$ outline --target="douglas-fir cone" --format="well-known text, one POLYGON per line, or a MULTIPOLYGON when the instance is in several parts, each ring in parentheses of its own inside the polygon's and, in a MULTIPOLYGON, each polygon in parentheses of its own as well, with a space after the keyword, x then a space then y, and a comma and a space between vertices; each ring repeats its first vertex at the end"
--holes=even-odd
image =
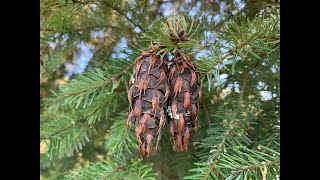
POLYGON ((160 60, 159 56, 156 55, 156 50, 158 46, 149 45, 148 52, 142 52, 136 61, 136 67, 130 79, 129 85, 130 87, 128 94, 129 106, 129 115, 127 121, 127 131, 130 123, 134 124, 136 137, 138 142, 140 154, 144 158, 149 157, 151 151, 154 144, 154 139, 156 139, 155 150, 156 152, 161 136, 161 130, 166 121, 166 114, 167 100, 169 96, 170 89, 169 88, 167 76, 167 67, 163 60, 160 60))
POLYGON ((197 127, 196 122, 199 106, 199 101, 202 92, 198 82, 198 75, 195 70, 195 66, 190 63, 191 59, 187 54, 187 59, 184 59, 182 55, 176 53, 172 61, 172 65, 170 67, 169 74, 170 90, 168 111, 169 115, 169 125, 170 139, 173 149, 178 152, 183 150, 187 151, 190 134, 190 130, 196 130, 197 127))

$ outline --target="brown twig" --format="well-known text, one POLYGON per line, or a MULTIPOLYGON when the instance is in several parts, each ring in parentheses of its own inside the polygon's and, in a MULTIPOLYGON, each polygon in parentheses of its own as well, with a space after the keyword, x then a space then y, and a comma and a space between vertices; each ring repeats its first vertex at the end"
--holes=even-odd
MULTIPOLYGON (((219 156, 215 158, 219 160, 221 151, 223 150, 223 146, 226 140, 228 135, 230 135, 230 131, 233 127, 234 126, 233 124, 235 120, 235 116, 237 115, 237 110, 233 115, 232 119, 229 124, 228 129, 225 133, 224 132, 223 138, 221 142, 218 146, 218 150, 215 153, 219 154, 219 156)), ((202 179, 205 180, 209 177, 209 176, 211 172, 212 171, 214 166, 213 165, 213 159, 212 157, 209 161, 209 168, 205 175, 206 176, 202 179)), ((241 96, 239 101, 241 101, 242 97, 241 96)), ((215 163, 216 164, 219 162, 215 163)))
POLYGON ((41 28, 40 26, 40 31, 48 31, 48 32, 52 31, 52 29, 46 28, 41 28))
MULTIPOLYGON (((122 30, 124 30, 119 27, 114 26, 110 25, 99 25, 97 26, 92 26, 76 29, 69 30, 73 32, 75 31, 80 31, 92 29, 97 28, 112 28, 122 30)), ((46 31, 51 32, 49 31, 54 31, 54 29, 46 28, 40 28, 40 31, 46 31)))
POLYGON ((123 71, 114 77, 110 79, 106 80, 95 86, 91 87, 87 89, 84 89, 79 91, 66 94, 63 96, 70 96, 80 94, 88 91, 93 89, 97 89, 98 88, 106 85, 114 81, 114 80, 119 78, 120 77, 125 73, 127 73, 130 68, 131 70, 131 68, 134 64, 133 62, 132 64, 127 67, 129 68, 127 68, 123 71))
POLYGON ((108 101, 107 99, 106 101, 102 103, 98 106, 92 110, 92 114, 93 113, 97 110, 101 108, 107 104, 120 94, 123 90, 124 90, 126 89, 122 89, 116 92, 109 98, 108 97, 108 101))
POLYGON ((207 108, 204 103, 203 106, 206 118, 207 121, 209 126, 210 126, 211 122, 209 117, 207 108))
MULTIPOLYGON (((123 12, 118 8, 112 5, 109 2, 105 1, 101 1, 110 7, 121 15, 123 16, 130 22, 135 26, 139 27, 142 31, 145 31, 145 29, 140 26, 140 25, 136 23, 131 19, 123 12)), ((73 3, 84 4, 86 4, 94 2, 95 1, 89 1, 91 0, 86 1, 72 0, 73 3)))
POLYGON ((86 1, 72 0, 73 3, 84 4, 86 4, 94 2, 95 1, 89 1, 91 0, 86 1))
POLYGON ((64 128, 60 129, 59 130, 52 133, 48 135, 40 136, 40 141, 45 140, 43 139, 48 139, 55 135, 59 134, 69 129, 77 126, 83 123, 80 121, 79 121, 74 124, 68 126, 64 128))
POLYGON ((215 64, 212 65, 212 68, 211 68, 204 73, 207 73, 213 69, 214 69, 216 65, 222 63, 224 59, 225 59, 229 56, 236 52, 236 50, 242 48, 245 44, 246 46, 246 43, 242 43, 238 45, 231 49, 217 61, 213 63, 215 64))
POLYGON ((237 175, 242 172, 247 170, 251 170, 258 167, 263 166, 267 165, 266 166, 274 164, 276 164, 280 163, 280 160, 274 160, 276 161, 271 161, 264 163, 258 163, 250 166, 244 167, 246 168, 241 168, 241 169, 232 173, 232 174, 237 175))
POLYGON ((119 14, 123 16, 130 22, 135 26, 139 27, 142 31, 145 31, 145 29, 140 26, 140 25, 136 23, 131 19, 123 12, 119 9, 120 8, 115 7, 108 2, 106 1, 101 1, 110 7, 114 10, 119 14))
MULTIPOLYGON (((211 68, 207 71, 204 73, 207 73, 216 67, 214 66, 221 63, 222 63, 224 59, 225 59, 231 55, 232 55, 239 49, 240 49, 246 45, 251 41, 254 40, 254 39, 248 38, 250 39, 242 43, 238 43, 240 44, 231 49, 218 60, 219 61, 214 62, 214 63, 211 68)), ((255 39, 263 38, 273 39, 277 40, 280 39, 280 36, 271 36, 264 35, 260 36, 256 38, 255 39)))
POLYGON ((114 174, 120 170, 124 169, 126 166, 126 164, 122 164, 124 165, 119 165, 121 166, 117 167, 114 169, 109 173, 101 178, 102 180, 106 180, 108 176, 109 177, 113 177, 114 174))
POLYGON ((270 39, 279 40, 280 38, 280 36, 271 36, 263 35, 258 38, 265 38, 270 39))
MULTIPOLYGON (((238 114, 238 110, 241 105, 243 102, 243 93, 246 86, 246 80, 248 79, 245 79, 245 81, 241 88, 238 103, 238 107, 235 111, 232 117, 232 119, 229 124, 228 128, 223 135, 223 138, 221 142, 218 146, 218 149, 216 153, 220 155, 215 158, 216 160, 217 158, 219 162, 219 160, 221 151, 223 150, 223 146, 226 140, 227 140, 227 136, 230 135, 230 131, 233 129, 236 115, 238 114)), ((202 179, 207 179, 212 171, 214 166, 213 165, 213 159, 212 157, 209 161, 209 168, 205 175, 206 176, 202 179)), ((217 164, 218 162, 214 163, 217 164)))

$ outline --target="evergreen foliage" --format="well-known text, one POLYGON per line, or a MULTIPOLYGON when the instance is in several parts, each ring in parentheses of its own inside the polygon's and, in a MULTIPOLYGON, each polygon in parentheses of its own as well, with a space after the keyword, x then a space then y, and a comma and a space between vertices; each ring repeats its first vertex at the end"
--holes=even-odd
POLYGON ((111 159, 108 158, 102 162, 95 163, 84 169, 80 169, 75 172, 65 176, 65 179, 88 179, 92 180, 99 179, 122 179, 125 177, 130 177, 130 179, 137 180, 139 179, 154 180, 157 174, 154 172, 152 172, 152 168, 147 166, 142 163, 142 159, 132 159, 132 160, 128 162, 131 164, 126 164, 115 158, 111 159))
POLYGON ((169 53, 173 53, 178 52, 184 57, 186 57, 186 54, 191 52, 195 47, 199 45, 199 41, 192 39, 193 35, 197 32, 198 26, 193 30, 193 20, 191 23, 187 23, 183 15, 182 17, 173 16, 167 19, 161 18, 153 22, 152 26, 149 31, 143 34, 145 38, 151 40, 153 42, 162 46, 161 50, 157 53, 162 58, 169 53))
POLYGON ((205 1, 139 1, 71 0, 67 1, 57 0, 41 0, 40 23, 40 96, 41 100, 40 111, 40 179, 229 179, 279 179, 280 169, 280 19, 279 1, 268 1, 246 2, 244 7, 240 8, 238 1, 219 1, 212 3, 205 1), (129 80, 134 68, 134 60, 141 54, 140 50, 146 51, 150 41, 168 46, 160 54, 171 56, 171 51, 179 51, 180 46, 192 53, 201 81, 202 95, 197 121, 198 129, 196 133, 191 133, 188 152, 174 152, 171 148, 168 125, 164 127, 158 150, 147 159, 143 160, 139 157, 138 147, 133 128, 125 137, 125 131, 128 108, 127 94, 129 89, 129 80), (175 23, 173 16, 167 17, 169 7, 176 10, 175 14, 183 18, 186 40, 181 39, 179 32, 161 28, 169 18, 169 26, 175 23), (89 57, 90 61, 82 67, 80 62, 89 57), (176 44, 168 41, 169 37, 178 39, 176 44))

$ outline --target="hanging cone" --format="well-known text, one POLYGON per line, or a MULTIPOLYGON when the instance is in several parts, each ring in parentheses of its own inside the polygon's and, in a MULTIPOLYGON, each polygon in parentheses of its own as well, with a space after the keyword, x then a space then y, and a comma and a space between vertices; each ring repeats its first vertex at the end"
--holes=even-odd
POLYGON ((195 71, 195 66, 190 63, 190 58, 188 55, 186 60, 180 54, 176 54, 172 61, 172 65, 170 66, 169 75, 170 91, 168 112, 169 110, 169 125, 170 139, 173 149, 178 152, 183 151, 187 151, 190 134, 190 130, 196 130, 197 127, 196 122, 201 94, 202 92, 198 82, 198 75, 195 71))
POLYGON ((136 67, 130 79, 129 85, 130 87, 128 94, 129 106, 129 115, 127 121, 127 131, 130 123, 134 124, 136 136, 138 142, 140 154, 144 158, 149 157, 151 151, 156 138, 155 149, 156 152, 161 136, 161 130, 166 120, 165 108, 167 107, 167 100, 169 96, 170 89, 169 88, 167 76, 167 67, 163 61, 156 54, 156 49, 159 47, 150 45, 147 52, 142 52, 136 61, 136 67))

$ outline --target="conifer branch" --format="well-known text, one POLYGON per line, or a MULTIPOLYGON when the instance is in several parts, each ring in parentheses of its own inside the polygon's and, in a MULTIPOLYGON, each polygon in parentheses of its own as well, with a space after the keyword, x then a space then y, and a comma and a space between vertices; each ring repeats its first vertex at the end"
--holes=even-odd
MULTIPOLYGON (((223 146, 225 143, 227 138, 230 134, 230 130, 233 129, 235 118, 238 112, 236 111, 233 115, 231 120, 228 126, 228 128, 223 135, 223 138, 221 142, 218 146, 218 150, 213 153, 218 154, 218 156, 214 157, 209 159, 209 168, 205 174, 204 178, 202 179, 205 180, 210 176, 210 175, 214 167, 213 162, 214 159, 219 160, 221 152, 222 152, 224 146, 223 146)), ((217 164, 218 164, 218 162, 214 163, 217 164)))
POLYGON ((224 60, 228 57, 234 54, 237 50, 242 48, 249 43, 254 40, 261 38, 272 39, 276 40, 280 39, 280 36, 270 36, 264 35, 254 38, 254 35, 252 35, 248 40, 242 43, 240 43, 233 48, 231 49, 218 60, 214 62, 214 63, 210 69, 205 72, 206 73, 207 73, 214 69, 216 65, 217 65, 223 62, 223 60, 224 60))
POLYGON ((232 175, 238 175, 242 172, 250 170, 261 167, 262 166, 267 166, 271 165, 278 164, 280 163, 280 159, 278 160, 272 161, 259 163, 244 167, 239 170, 238 170, 234 172, 232 172, 232 175))
POLYGON ((77 126, 82 124, 82 122, 80 121, 76 122, 75 123, 65 127, 54 132, 48 135, 46 135, 40 136, 40 141, 44 140, 45 139, 50 139, 51 137, 61 133, 77 126))
MULTIPOLYGON (((243 93, 246 86, 246 82, 247 78, 245 78, 245 82, 244 83, 241 87, 238 103, 238 107, 233 114, 231 119, 232 119, 229 123, 228 128, 223 135, 222 141, 221 142, 218 146, 218 150, 213 153, 218 154, 218 156, 214 157, 209 159, 209 168, 204 177, 203 180, 207 179, 211 173, 214 167, 213 162, 214 159, 218 160, 215 164, 218 164, 220 156, 221 152, 222 152, 223 148, 228 136, 230 135, 230 132, 234 127, 235 126, 234 123, 236 119, 236 115, 237 115, 243 101, 243 93)), ((246 77, 248 74, 250 73, 246 73, 246 77)))
MULTIPOLYGON (((105 101, 92 109, 89 110, 91 111, 87 114, 86 115, 86 116, 90 116, 94 114, 97 111, 105 106, 113 100, 118 97, 118 95, 124 91, 126 89, 121 89, 117 91, 118 92, 113 93, 113 95, 105 101)), ((89 119, 89 123, 91 122, 89 119)))
POLYGON ((142 31, 145 31, 145 29, 140 26, 140 25, 136 23, 131 19, 124 13, 118 8, 112 5, 107 1, 101 1, 110 7, 114 10, 119 14, 123 16, 130 22, 135 26, 139 27, 142 31))
POLYGON ((128 179, 149 179, 153 180, 157 177, 157 173, 154 172, 150 166, 146 165, 142 162, 142 159, 131 159, 130 167, 126 162, 122 160, 112 156, 113 157, 107 157, 107 159, 102 162, 93 163, 88 167, 83 168, 81 169, 77 169, 72 173, 65 176, 65 179, 94 179, 108 179, 124 179, 124 177, 131 177, 128 179))
MULTIPOLYGON (((135 26, 139 27, 142 31, 145 31, 145 29, 141 27, 142 26, 136 23, 123 12, 118 8, 114 6, 107 1, 101 1, 110 7, 114 10, 119 14, 123 16, 130 22, 135 26)), ((72 2, 80 4, 86 4, 94 2, 95 1, 84 1, 72 0, 72 2)))
POLYGON ((144 16, 144 12, 147 6, 146 7, 147 3, 147 0, 144 0, 144 1, 143 5, 141 9, 142 9, 141 12, 139 19, 140 22, 144 16))
POLYGON ((211 123, 208 113, 208 110, 205 104, 204 103, 203 108, 205 113, 206 119, 208 123, 209 126, 211 123))
MULTIPOLYGON (((70 96, 80 94, 88 91, 93 89, 97 89, 98 88, 106 85, 113 81, 115 79, 109 79, 105 81, 104 81, 98 85, 90 87, 91 88, 81 90, 79 91, 63 95, 66 96, 70 96)), ((119 75, 115 77, 116 78, 120 77, 119 76, 119 75)))
POLYGON ((279 40, 280 38, 280 36, 275 36, 277 35, 273 36, 263 35, 258 38, 264 38, 268 39, 279 40))
POLYGON ((133 154, 131 150, 136 149, 137 146, 136 139, 134 132, 132 128, 128 131, 128 134, 126 134, 126 121, 123 120, 126 119, 128 115, 127 111, 123 110, 125 111, 117 112, 108 120, 114 122, 108 131, 110 135, 106 141, 105 144, 105 148, 109 150, 117 157, 126 158, 129 154, 133 154))
POLYGON ((129 65, 126 69, 122 71, 118 74, 113 77, 114 78, 108 79, 106 80, 97 85, 93 86, 89 88, 85 89, 79 91, 66 94, 63 95, 65 96, 70 96, 79 94, 84 93, 90 90, 96 89, 106 85, 114 81, 122 76, 123 74, 128 72, 131 68, 132 67, 134 66, 134 63, 133 63, 129 65))
POLYGON ((112 171, 101 178, 103 180, 107 180, 108 177, 113 177, 115 173, 119 172, 119 170, 121 170, 125 169, 127 165, 125 164, 120 165, 119 167, 117 167, 114 169, 112 171))
POLYGON ((73 3, 84 4, 86 4, 94 2, 95 1, 89 1, 91 0, 86 1, 72 0, 73 3))
POLYGON ((223 60, 230 56, 231 55, 232 55, 238 50, 236 49, 240 49, 245 46, 248 42, 244 42, 246 43, 240 43, 240 44, 235 46, 235 47, 231 49, 218 60, 213 63, 210 69, 209 69, 205 72, 204 73, 206 74, 212 70, 215 69, 215 66, 223 62, 223 60))
POLYGON ((54 30, 47 28, 41 28, 40 26, 40 31, 46 31, 50 32, 54 30))
MULTIPOLYGON (((98 25, 96 26, 90 26, 82 28, 75 29, 69 30, 73 32, 76 31, 80 31, 93 29, 98 28, 111 28, 120 30, 124 30, 119 27, 111 25, 98 25)), ((40 31, 54 32, 55 31, 54 29, 46 28, 40 28, 40 31)))

